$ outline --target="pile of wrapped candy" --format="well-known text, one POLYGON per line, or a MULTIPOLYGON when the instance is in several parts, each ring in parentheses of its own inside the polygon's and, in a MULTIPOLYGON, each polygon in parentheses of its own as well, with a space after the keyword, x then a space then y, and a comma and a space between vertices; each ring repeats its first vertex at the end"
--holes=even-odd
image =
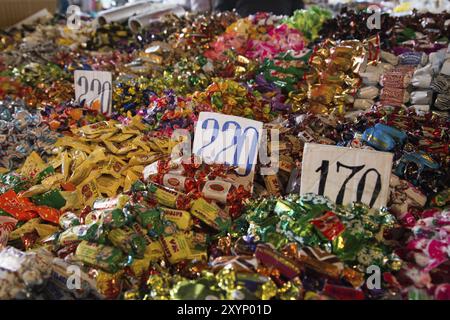
POLYGON ((59 17, 0 32, 0 299, 254 299, 309 300, 388 299, 450 299, 450 194, 449 143, 450 77, 449 14, 418 14, 399 17, 382 14, 382 30, 369 30, 365 25, 366 13, 345 10, 334 16, 328 9, 313 7, 285 17, 262 13, 243 18, 234 13, 167 15, 134 35, 123 22, 99 26, 86 20, 80 29, 69 29, 59 17), (308 193, 300 195, 303 153, 306 142, 393 153, 394 158, 386 207, 372 208, 361 202, 337 204, 325 196, 308 193), (235 168, 223 163, 199 163, 195 155, 186 158, 178 146, 193 140, 172 136, 177 129, 183 129, 192 139, 200 112, 213 112, 261 121, 267 130, 279 130, 278 154, 279 172, 261 175, 259 163, 250 188, 236 180, 235 168), (105 114, 74 97, 74 70, 110 71, 113 77, 112 112, 105 114))

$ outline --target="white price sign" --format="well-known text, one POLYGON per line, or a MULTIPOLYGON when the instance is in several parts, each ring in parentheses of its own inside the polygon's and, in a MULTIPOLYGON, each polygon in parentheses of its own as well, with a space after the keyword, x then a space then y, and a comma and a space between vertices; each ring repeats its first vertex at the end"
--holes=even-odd
POLYGON ((74 74, 75 88, 75 98, 80 104, 83 100, 88 107, 110 116, 112 112, 112 77, 111 72, 101 71, 96 71, 76 70, 74 74))
POLYGON ((202 160, 209 164, 225 164, 237 167, 236 171, 236 175, 241 178, 246 178, 248 186, 251 188, 260 143, 263 130, 263 123, 245 118, 209 112, 201 112, 196 126, 194 139, 193 150, 194 154, 198 155, 202 160))
POLYGON ((321 195, 325 195, 338 204, 347 204, 356 201, 360 201, 372 207, 378 208, 386 205, 389 193, 389 182, 392 168, 393 154, 364 149, 355 149, 326 145, 307 143, 304 148, 302 164, 301 184, 300 191, 301 194, 312 192, 321 195))

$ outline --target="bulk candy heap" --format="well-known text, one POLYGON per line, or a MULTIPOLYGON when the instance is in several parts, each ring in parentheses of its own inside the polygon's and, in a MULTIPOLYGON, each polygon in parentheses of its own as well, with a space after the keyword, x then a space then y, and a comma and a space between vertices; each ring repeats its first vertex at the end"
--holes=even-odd
POLYGON ((365 28, 366 13, 345 10, 333 17, 328 9, 314 7, 283 17, 262 13, 241 19, 234 13, 167 15, 134 35, 125 24, 115 23, 99 27, 87 20, 79 30, 69 30, 59 17, 0 34, 0 298, 5 299, 279 299, 283 300, 364 299, 450 299, 449 256, 449 133, 450 60, 448 54, 448 13, 393 17, 383 13, 381 32, 365 28), (312 194, 299 195, 303 149, 307 142, 391 152, 394 157, 387 207, 371 208, 361 202, 338 206, 325 197, 312 194), (256 166, 254 183, 243 186, 237 182, 235 168, 226 165, 201 163, 197 157, 183 154, 180 145, 192 139, 200 111, 214 112, 262 121, 269 133, 279 132, 278 154, 279 171, 261 175, 262 163, 256 166), (105 116, 82 101, 74 101, 74 70, 111 71, 113 78, 112 113, 105 116), (71 267, 80 267, 81 287, 73 290, 67 287, 71 267), (381 287, 373 287, 371 273, 379 271, 381 287), (172 136, 180 128, 186 135, 172 136))

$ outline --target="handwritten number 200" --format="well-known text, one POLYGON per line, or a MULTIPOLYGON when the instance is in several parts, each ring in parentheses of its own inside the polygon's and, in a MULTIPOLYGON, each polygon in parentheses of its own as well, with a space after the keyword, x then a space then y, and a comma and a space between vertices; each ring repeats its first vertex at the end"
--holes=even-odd
MULTIPOLYGON (((366 179, 368 175, 373 171, 377 176, 375 187, 370 200, 369 206, 372 207, 376 201, 382 188, 381 183, 381 175, 376 169, 372 168, 365 171, 358 184, 357 189, 356 199, 359 203, 361 201, 365 189, 366 179)), ((338 161, 336 164, 336 171, 339 172, 339 168, 343 168, 351 170, 350 175, 344 180, 338 193, 335 202, 338 204, 342 204, 344 199, 345 192, 347 183, 360 171, 364 169, 365 165, 357 166, 348 166, 338 161)), ((320 172, 320 177, 318 193, 320 195, 324 195, 325 189, 326 184, 329 171, 329 160, 323 160, 321 166, 317 168, 315 172, 320 172)))

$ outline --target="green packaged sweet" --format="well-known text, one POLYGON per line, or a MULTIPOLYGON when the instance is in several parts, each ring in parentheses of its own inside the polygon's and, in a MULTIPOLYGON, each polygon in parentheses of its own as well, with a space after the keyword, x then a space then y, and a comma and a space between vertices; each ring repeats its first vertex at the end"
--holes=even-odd
POLYGON ((37 174, 35 180, 36 180, 36 184, 40 184, 42 181, 43 180, 48 177, 55 174, 56 172, 53 166, 49 166, 37 174))
POLYGON ((304 9, 295 11, 292 16, 284 18, 283 22, 292 27, 302 32, 302 33, 309 41, 313 41, 319 36, 319 32, 324 22, 328 19, 332 19, 332 13, 330 10, 322 8, 318 6, 311 6, 306 10, 304 9))
POLYGON ((147 243, 144 237, 138 234, 132 229, 127 227, 117 228, 110 231, 108 235, 108 238, 115 247, 122 249, 125 253, 137 258, 143 258, 146 249, 147 243))
POLYGON ((214 299, 216 300, 225 298, 225 292, 221 288, 217 286, 217 281, 213 278, 201 278, 197 280, 183 280, 175 284, 175 285, 170 291, 170 295, 171 299, 176 300, 199 300, 214 299))
POLYGON ((156 238, 162 235, 169 235, 174 233, 177 231, 177 227, 173 222, 163 219, 161 210, 158 208, 148 208, 137 213, 136 219, 141 226, 147 230, 150 237, 156 238))
POLYGON ((17 194, 18 192, 26 190, 32 186, 32 185, 31 181, 23 176, 16 174, 18 173, 10 172, 12 173, 4 174, 0 174, 0 194, 4 193, 10 189, 13 189, 17 194))
POLYGON ((96 267, 101 269, 107 272, 114 273, 118 271, 124 267, 132 262, 132 258, 126 255, 118 248, 113 247, 86 241, 82 241, 78 246, 75 253, 75 258, 80 261, 90 266, 96 267))
POLYGON ((51 207, 57 209, 61 209, 66 203, 66 201, 58 190, 54 189, 56 190, 51 190, 42 194, 36 195, 31 197, 32 200, 35 204, 40 205, 51 207))
POLYGON ((291 195, 274 199, 263 199, 249 202, 246 213, 249 226, 247 233, 252 236, 258 241, 269 243, 277 249, 282 249, 287 243, 296 243, 302 246, 318 247, 325 251, 333 254, 350 266, 362 271, 370 265, 376 265, 385 270, 397 270, 401 264, 399 257, 384 242, 384 231, 395 226, 395 218, 385 209, 376 210, 360 203, 355 203, 345 206, 333 204, 328 198, 312 194, 303 195, 291 195))
POLYGON ((130 219, 129 215, 127 215, 125 211, 121 209, 115 208, 117 209, 112 209, 96 210, 92 211, 87 215, 85 219, 85 223, 88 224, 97 222, 101 224, 106 230, 123 227, 130 219))

